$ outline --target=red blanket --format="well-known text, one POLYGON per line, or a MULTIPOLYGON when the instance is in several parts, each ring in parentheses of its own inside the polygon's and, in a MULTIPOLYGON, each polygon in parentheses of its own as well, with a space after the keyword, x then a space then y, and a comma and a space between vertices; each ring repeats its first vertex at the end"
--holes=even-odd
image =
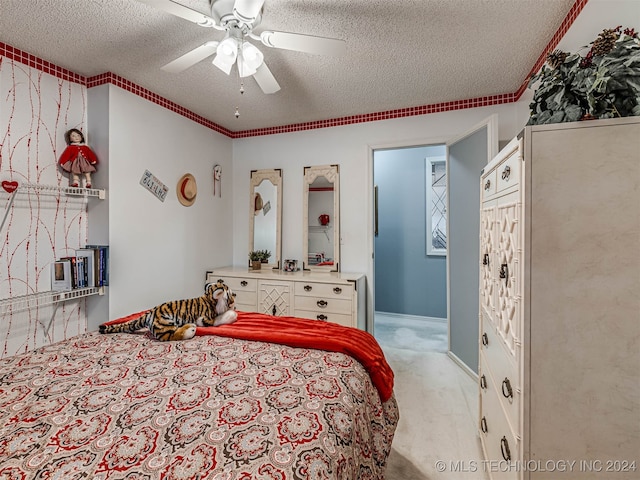
MULTIPOLYGON (((328 322, 291 317, 279 317, 256 313, 238 311, 238 319, 234 324, 215 327, 198 327, 195 335, 215 335, 240 339, 274 343, 297 347, 344 353, 353 357, 366 369, 383 402, 387 401, 392 396, 394 374, 387 362, 379 345, 373 336, 365 331, 328 322)), ((145 311, 130 315, 108 322, 109 324, 126 322, 147 312, 145 311)))

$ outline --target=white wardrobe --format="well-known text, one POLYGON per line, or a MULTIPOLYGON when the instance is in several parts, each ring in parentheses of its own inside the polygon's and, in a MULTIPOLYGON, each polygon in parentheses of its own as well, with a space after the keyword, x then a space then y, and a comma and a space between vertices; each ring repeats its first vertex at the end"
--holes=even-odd
POLYGON ((525 127, 484 169, 481 178, 480 247, 480 279, 479 430, 486 459, 485 466, 491 479, 640 479, 640 117, 525 127))

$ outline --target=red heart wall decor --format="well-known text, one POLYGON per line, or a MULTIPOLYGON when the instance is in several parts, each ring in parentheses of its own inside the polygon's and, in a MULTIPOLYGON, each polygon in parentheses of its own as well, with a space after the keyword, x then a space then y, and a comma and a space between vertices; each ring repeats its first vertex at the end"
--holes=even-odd
POLYGON ((8 193, 12 193, 13 192, 17 189, 19 185, 17 181, 2 181, 1 185, 8 193))

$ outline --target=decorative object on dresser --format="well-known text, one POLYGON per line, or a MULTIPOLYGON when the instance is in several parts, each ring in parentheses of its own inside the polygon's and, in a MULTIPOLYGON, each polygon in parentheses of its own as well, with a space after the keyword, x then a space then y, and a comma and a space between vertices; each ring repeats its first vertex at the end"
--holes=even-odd
POLYGON ((236 267, 214 268, 206 273, 206 282, 224 281, 236 295, 236 309, 240 311, 255 312, 279 316, 291 316, 333 322, 366 330, 366 294, 365 275, 356 273, 321 272, 317 273, 305 271, 285 272, 278 270, 268 270, 254 271, 236 267))
POLYGON ((603 30, 591 44, 591 48, 584 57, 577 53, 571 54, 557 50, 547 55, 547 62, 538 73, 531 77, 529 87, 540 82, 535 91, 533 100, 530 104, 531 114, 528 125, 567 122, 590 119, 635 116, 640 115, 640 85, 637 72, 640 68, 640 40, 635 30, 620 27, 603 30))
POLYGON ((542 462, 574 462, 568 479, 612 478, 629 480, 638 478, 640 439, 640 295, 640 116, 548 125, 528 126, 487 165, 481 176, 480 245, 480 282, 479 429, 486 460, 509 466, 491 473, 492 479, 532 480, 561 478, 555 473, 534 467, 542 462))
POLYGON ((249 199, 250 197, 249 214, 249 252, 257 252, 270 253, 267 257, 257 255, 256 260, 263 260, 264 266, 276 269, 280 269, 281 249, 282 199, 282 173, 280 169, 273 169, 269 170, 257 170, 251 171, 249 199), (273 262, 268 261, 273 251, 273 262))
POLYGON ((340 271, 339 184, 339 165, 321 165, 321 166, 304 167, 303 216, 303 269, 321 271, 340 271))

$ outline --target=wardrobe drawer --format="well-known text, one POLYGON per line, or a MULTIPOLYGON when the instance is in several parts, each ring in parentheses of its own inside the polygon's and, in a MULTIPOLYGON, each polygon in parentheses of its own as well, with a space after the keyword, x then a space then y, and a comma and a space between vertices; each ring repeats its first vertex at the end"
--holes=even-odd
POLYGON ((350 327, 357 327, 353 323, 353 317, 349 314, 344 314, 328 312, 323 312, 307 310, 302 310, 296 309, 294 315, 297 317, 316 320, 327 321, 350 327))
POLYGON ((480 361, 483 367, 483 371, 488 383, 496 390, 499 400, 502 405, 514 435, 520 434, 520 414, 521 392, 518 366, 500 342, 493 329, 483 324, 483 333, 481 341, 480 361))
POLYGON ((495 391, 501 405, 511 431, 514 436, 520 436, 521 391, 512 382, 509 376, 497 377, 488 365, 487 357, 481 352, 479 358, 483 373, 484 378, 480 380, 482 388, 484 382, 484 387, 495 391))
POLYGON ((496 167, 496 191, 499 193, 511 187, 517 186, 520 182, 520 174, 522 159, 517 149, 513 153, 496 167))
MULTIPOLYGON (((510 429, 504 413, 501 408, 497 393, 490 382, 488 388, 480 390, 480 436, 487 462, 484 464, 487 472, 492 480, 518 480, 519 472, 515 467, 511 468, 519 458, 519 450, 520 446, 510 429)), ((481 374, 486 372, 479 370, 481 374)))
POLYGON ((482 201, 496 194, 497 189, 496 172, 495 168, 491 169, 491 170, 481 177, 481 193, 482 201))
POLYGON ((324 297, 327 301, 331 298, 339 298, 351 300, 354 292, 354 286, 350 284, 345 285, 340 283, 340 285, 327 283, 301 282, 296 282, 295 287, 295 296, 303 296, 324 297))
POLYGON ((305 310, 314 311, 320 313, 340 313, 348 315, 352 315, 352 303, 351 299, 345 299, 326 297, 309 297, 296 295, 294 301, 296 310, 305 310))

